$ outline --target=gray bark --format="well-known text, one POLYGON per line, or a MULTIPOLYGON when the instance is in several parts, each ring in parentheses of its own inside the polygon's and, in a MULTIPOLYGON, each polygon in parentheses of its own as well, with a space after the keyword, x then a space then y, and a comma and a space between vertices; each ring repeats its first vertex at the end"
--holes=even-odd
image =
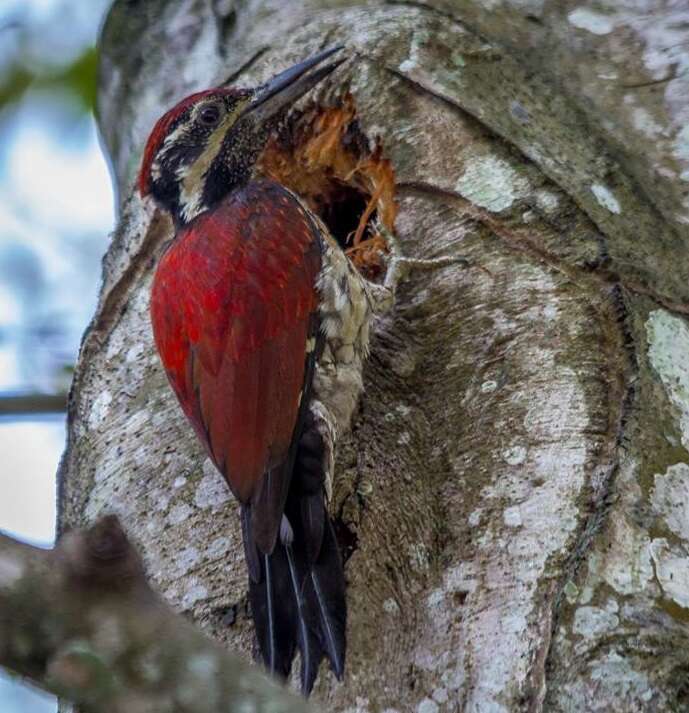
POLYGON ((680 711, 689 708, 689 511, 689 377, 685 356, 689 348, 688 171, 687 103, 689 51, 686 11, 665 0, 583 3, 535 0, 348 2, 341 0, 166 0, 132 3, 117 1, 104 28, 99 120, 123 200, 122 218, 104 262, 104 284, 97 313, 84 341, 70 404, 69 446, 61 468, 61 524, 74 526, 114 510, 141 547, 149 575, 167 600, 228 646, 250 657, 252 642, 236 507, 221 479, 204 457, 168 389, 152 345, 146 303, 156 256, 172 232, 169 223, 130 191, 142 145, 156 116, 182 95, 232 77, 250 84, 324 46, 343 42, 351 56, 319 99, 332 106, 347 87, 355 99, 361 129, 371 141, 378 139, 394 168, 400 212, 395 226, 406 254, 424 257, 462 253, 475 267, 415 274, 399 292, 396 310, 377 322, 361 410, 352 434, 340 443, 333 510, 357 539, 346 568, 350 614, 348 671, 343 685, 323 673, 315 696, 328 710, 499 713, 505 711, 680 711))
POLYGON ((51 691, 79 704, 83 713, 223 713, 245 710, 267 713, 309 713, 304 700, 269 681, 263 673, 222 649, 175 613, 148 587, 140 558, 126 538, 116 517, 108 516, 86 531, 74 530, 61 539, 56 549, 48 551, 32 547, 0 534, 0 663, 51 691))

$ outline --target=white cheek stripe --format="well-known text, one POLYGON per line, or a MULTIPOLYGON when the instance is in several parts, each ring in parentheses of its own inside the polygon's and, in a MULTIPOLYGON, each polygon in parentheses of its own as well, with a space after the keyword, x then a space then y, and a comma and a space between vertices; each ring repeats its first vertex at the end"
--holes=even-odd
POLYGON ((181 213, 185 221, 190 221, 191 220, 203 211, 204 207, 202 200, 202 187, 198 190, 188 193, 183 182, 180 194, 180 201, 181 213))
MULTIPOLYGON (((221 150, 225 136, 234 123, 244 107, 243 102, 230 114, 226 115, 218 126, 211 134, 203 151, 192 164, 180 167, 177 172, 177 176, 180 182, 180 203, 182 215, 187 222, 206 209, 202 202, 205 175, 221 150)), ((183 127, 179 127, 169 136, 174 136, 181 128, 190 128, 191 124, 187 122, 183 127)), ((164 141, 167 143, 169 137, 164 141)))
POLYGON ((205 175, 214 160, 221 151, 223 140, 228 127, 225 120, 211 134, 205 149, 193 163, 187 166, 181 166, 177 173, 180 183, 180 203, 182 210, 182 214, 186 220, 190 220, 203 210, 202 197, 205 175))

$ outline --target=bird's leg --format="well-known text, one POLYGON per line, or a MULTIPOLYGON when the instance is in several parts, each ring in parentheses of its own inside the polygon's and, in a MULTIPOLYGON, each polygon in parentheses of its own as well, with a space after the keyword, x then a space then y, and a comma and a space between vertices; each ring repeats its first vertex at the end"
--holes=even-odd
POLYGON ((451 265, 460 265, 468 268, 471 264, 467 258, 460 256, 451 256, 429 259, 412 258, 404 256, 396 236, 379 221, 375 228, 386 240, 389 252, 385 257, 387 265, 387 271, 383 284, 367 283, 374 302, 373 308, 376 314, 382 314, 391 309, 394 304, 397 287, 414 270, 431 270, 451 265))

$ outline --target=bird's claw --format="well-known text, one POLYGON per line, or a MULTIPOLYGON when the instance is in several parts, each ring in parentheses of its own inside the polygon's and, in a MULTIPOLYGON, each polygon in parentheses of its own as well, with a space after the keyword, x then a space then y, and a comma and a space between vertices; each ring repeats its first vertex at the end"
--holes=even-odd
POLYGON ((378 220, 376 227, 377 232, 386 240, 389 251, 384 258, 387 269, 384 283, 384 287, 389 291, 393 300, 397 286, 408 276, 411 271, 416 269, 425 270, 435 269, 453 265, 460 265, 465 268, 470 267, 472 263, 464 256, 447 256, 429 259, 413 258, 404 256, 396 236, 378 220))

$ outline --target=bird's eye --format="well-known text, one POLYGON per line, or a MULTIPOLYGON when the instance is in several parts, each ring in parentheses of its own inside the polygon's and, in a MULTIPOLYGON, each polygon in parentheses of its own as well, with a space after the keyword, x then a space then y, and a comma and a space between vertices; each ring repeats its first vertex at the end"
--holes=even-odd
POLYGON ((202 124, 207 126, 211 126, 215 125, 218 121, 220 117, 220 108, 216 105, 208 105, 201 110, 199 114, 199 118, 202 124))

